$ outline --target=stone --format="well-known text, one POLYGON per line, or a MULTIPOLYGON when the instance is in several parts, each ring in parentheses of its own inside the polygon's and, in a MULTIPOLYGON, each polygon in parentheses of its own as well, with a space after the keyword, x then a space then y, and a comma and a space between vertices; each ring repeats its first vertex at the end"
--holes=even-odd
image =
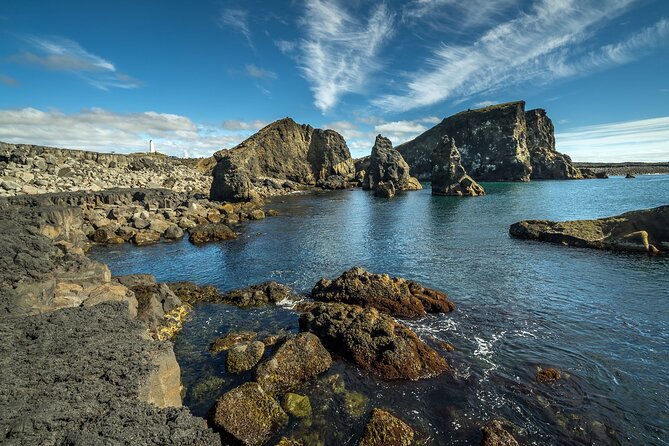
POLYGON ((188 394, 194 400, 199 401, 205 398, 209 397, 213 394, 220 394, 221 389, 226 385, 226 379, 216 376, 207 376, 199 381, 190 388, 188 394))
POLYGON ((244 343, 255 340, 257 336, 257 332, 247 331, 241 331, 229 333, 224 336, 213 341, 209 347, 209 351, 213 353, 217 353, 228 350, 232 347, 240 343, 244 343))
POLYGON ((381 182, 376 185, 374 192, 375 196, 385 198, 391 198, 395 196, 396 192, 393 182, 381 182))
POLYGON ((528 220, 515 223, 510 227, 509 232, 511 236, 522 239, 535 240, 577 247, 619 251, 642 252, 652 254, 669 252, 669 206, 661 206, 656 208, 628 212, 617 216, 593 220, 579 220, 560 222, 544 220, 528 220))
POLYGON ((191 229, 189 239, 190 242, 197 245, 209 242, 214 242, 235 239, 237 236, 235 232, 226 225, 221 223, 213 224, 215 223, 204 223, 206 224, 201 224, 191 229))
POLYGON ((121 244, 126 241, 121 237, 117 235, 114 227, 101 227, 96 230, 93 237, 93 241, 97 243, 104 244, 121 244))
POLYGON ((317 335, 329 350, 346 358, 384 379, 408 379, 415 380, 438 375, 448 369, 446 361, 433 349, 421 341, 414 332, 388 315, 381 313, 376 309, 338 303, 324 303, 318 302, 306 306, 299 320, 301 330, 311 332, 317 335))
POLYGON ((289 392, 284 395, 282 402, 282 406, 288 414, 296 418, 306 418, 312 416, 312 406, 309 397, 289 392))
POLYGON ((570 157, 556 151, 555 146, 554 126, 543 108, 526 111, 527 143, 532 168, 531 175, 531 179, 581 179, 583 177, 579 169, 573 166, 570 157))
POLYGON ((59 177, 69 177, 73 175, 73 171, 71 167, 64 167, 60 169, 59 168, 57 175, 59 177))
POLYGON ((251 286, 245 288, 233 290, 224 294, 221 300, 227 303, 238 306, 243 308, 276 304, 283 301, 292 301, 299 300, 299 296, 295 295, 290 288, 282 284, 273 281, 251 286))
POLYGON ((166 348, 154 353, 153 358, 153 363, 155 367, 153 371, 140 389, 140 400, 147 402, 161 408, 168 407, 181 407, 181 377, 180 368, 175 356, 174 351, 170 348, 166 348))
POLYGON ((432 195, 469 196, 477 196, 486 194, 484 189, 469 176, 461 164, 461 157, 453 139, 445 135, 437 145, 432 155, 432 162, 433 166, 432 175, 432 195))
POLYGON ((483 438, 481 442, 481 446, 520 446, 516 438, 507 430, 512 430, 516 427, 505 420, 491 420, 482 428, 483 434, 483 438))
POLYGON ((196 223, 192 220, 188 218, 182 218, 178 221, 178 225, 181 229, 186 230, 191 229, 197 226, 197 223, 196 223))
POLYGON ((134 228, 139 229, 145 229, 149 227, 150 226, 150 222, 146 219, 138 217, 137 217, 133 219, 133 224, 134 228))
POLYGON ((22 188, 22 192, 29 195, 33 195, 39 193, 39 189, 37 187, 30 185, 24 185, 22 188))
POLYGON ((156 232, 160 234, 163 234, 171 225, 170 223, 164 220, 160 219, 154 219, 152 220, 151 220, 149 225, 149 229, 156 232))
POLYGON ((156 232, 149 230, 141 230, 135 234, 131 239, 136 245, 140 246, 144 246, 155 243, 160 241, 160 234, 156 232))
MULTIPOLYGON (((399 152, 393 148, 391 141, 379 134, 376 138, 366 170, 362 185, 365 190, 376 190, 382 183, 391 183, 396 190, 412 190, 421 189, 422 187, 418 181, 410 176, 410 170, 409 166, 399 152)), ((386 195, 382 193, 381 196, 386 195)))
POLYGON ((296 336, 288 339, 278 348, 271 358, 260 364, 256 371, 256 381, 269 393, 281 393, 294 390, 300 385, 309 381, 329 369, 332 363, 332 359, 329 353, 323 346, 319 338, 311 333, 301 333, 296 336))
POLYGON ((2 188, 6 190, 19 190, 21 189, 21 185, 14 181, 8 180, 3 180, 1 184, 2 184, 2 188))
POLYGON ((191 282, 173 282, 167 284, 174 293, 179 297, 182 302, 192 305, 199 302, 218 302, 222 300, 222 295, 217 288, 211 285, 199 286, 191 282))
POLYGON ((266 444, 288 421, 288 417, 274 398, 263 390, 261 386, 254 382, 249 382, 227 392, 216 402, 211 419, 212 425, 236 441, 246 446, 260 446, 266 444))
POLYGON ((256 210, 252 210, 249 214, 249 219, 254 220, 260 220, 265 219, 265 213, 260 209, 254 209, 256 210))
POLYGON ((174 240, 181 239, 184 235, 184 231, 179 227, 175 225, 170 225, 165 231, 163 235, 165 239, 174 240))
POLYGON ((392 277, 386 274, 373 274, 360 267, 350 269, 334 280, 322 279, 312 289, 311 296, 315 301, 330 302, 336 302, 374 308, 382 312, 399 317, 419 317, 429 313, 444 313, 454 311, 455 307, 446 294, 423 286, 416 282, 402 278, 392 277))
POLYGON ((265 345, 259 341, 249 342, 239 343, 230 348, 226 360, 226 368, 229 373, 240 373, 248 371, 255 367, 261 359, 265 350, 265 345))
POLYGON ((551 367, 547 368, 543 368, 539 367, 536 372, 535 378, 537 382, 544 383, 552 383, 556 381, 561 379, 562 377, 561 373, 556 369, 551 367))
POLYGON ((409 446, 413 443, 414 431, 410 426, 403 421, 386 410, 376 408, 372 410, 370 419, 365 428, 362 439, 359 441, 359 446, 409 446))

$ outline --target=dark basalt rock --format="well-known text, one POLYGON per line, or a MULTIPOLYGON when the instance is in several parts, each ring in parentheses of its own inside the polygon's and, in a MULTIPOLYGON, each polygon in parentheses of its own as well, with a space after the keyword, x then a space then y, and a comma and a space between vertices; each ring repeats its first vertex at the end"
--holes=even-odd
POLYGON ((556 151, 555 146, 554 127, 552 122, 544 109, 534 109, 526 112, 527 137, 527 144, 530 155, 532 170, 531 179, 579 179, 584 178, 578 168, 574 167, 570 157, 556 151))
POLYGON ((571 246, 620 251, 645 252, 653 254, 662 253, 669 251, 669 205, 655 208, 629 212, 618 216, 592 220, 580 220, 561 222, 556 222, 545 220, 533 220, 523 221, 513 224, 510 228, 510 234, 517 238, 537 240, 571 246))
POLYGON ((432 175, 432 195, 467 196, 476 196, 485 194, 484 189, 470 177, 462 166, 461 161, 461 157, 453 139, 445 135, 437 145, 432 155, 433 166, 432 175))
POLYGON ((183 302, 191 305, 200 302, 214 302, 222 300, 222 295, 217 288, 211 285, 199 286, 191 282, 173 282, 166 284, 180 299, 183 302))
POLYGON ((235 232, 229 227, 222 223, 206 223, 197 226, 190 230, 189 241, 196 245, 205 243, 235 239, 237 236, 235 232))
POLYGON ((300 317, 300 328, 304 331, 309 331, 317 335, 328 349, 343 356, 384 379, 419 379, 437 375, 448 369, 446 361, 434 350, 422 342, 415 333, 389 316, 375 309, 337 303, 316 303, 304 306, 306 311, 300 317))
POLYGON ((404 317, 418 317, 430 313, 442 313, 449 312, 455 309, 455 305, 449 300, 447 295, 438 291, 424 287, 416 282, 383 274, 372 274, 357 266, 345 272, 335 280, 321 279, 312 290, 311 295, 314 300, 325 302, 335 302, 375 308, 382 312, 395 316, 404 317))
POLYGON ((255 199, 257 195, 256 186, 268 179, 278 184, 282 184, 287 180, 301 186, 320 184, 329 188, 337 187, 354 179, 355 169, 349 150, 342 136, 333 130, 314 129, 310 126, 297 124, 291 118, 285 118, 269 125, 234 148, 217 152, 215 156, 217 163, 213 171, 213 181, 210 194, 211 199, 222 201, 249 201, 255 199))
POLYGON ((381 135, 377 135, 371 154, 368 165, 366 166, 364 179, 362 185, 364 190, 376 190, 380 186, 389 183, 393 185, 396 190, 417 190, 422 188, 419 181, 411 177, 409 166, 398 151, 394 149, 390 140, 381 135))
POLYGON ((299 296, 295 295, 289 287, 272 281, 257 285, 253 285, 246 288, 234 290, 224 294, 221 301, 244 308, 249 307, 275 304, 284 300, 300 300, 299 296))
POLYGON ((365 428, 363 436, 359 443, 359 446, 409 446, 413 443, 414 433, 413 429, 406 423, 386 410, 376 408, 372 410, 370 419, 365 428))

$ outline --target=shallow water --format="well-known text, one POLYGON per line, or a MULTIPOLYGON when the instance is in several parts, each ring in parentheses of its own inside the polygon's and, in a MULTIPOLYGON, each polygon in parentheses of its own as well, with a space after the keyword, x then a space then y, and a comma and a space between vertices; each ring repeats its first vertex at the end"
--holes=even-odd
MULTIPOLYGON (((669 203, 669 175, 622 179, 512 183, 483 183, 488 195, 475 198, 432 197, 429 188, 384 200, 360 190, 332 192, 281 198, 270 206, 280 211, 281 216, 246 224, 238 240, 196 247, 184 241, 139 248, 130 245, 95 249, 91 256, 108 264, 114 274, 151 273, 160 281, 188 280, 226 290, 271 279, 291 285, 299 292, 308 292, 320 277, 335 277, 352 266, 361 265, 369 270, 409 278, 446 292, 458 306, 457 312, 407 322, 429 343, 433 338, 450 341, 457 351, 445 354, 455 372, 434 379, 404 383, 379 381, 340 359, 326 376, 303 391, 311 395, 316 415, 312 423, 292 421, 288 431, 299 433, 312 432, 306 444, 356 444, 368 412, 348 414, 344 407, 345 393, 329 391, 333 375, 339 374, 348 390, 360 391, 371 399, 362 409, 378 406, 390 407, 416 428, 427 445, 478 444, 481 424, 492 417, 507 418, 523 429, 528 444, 669 444, 669 259, 582 249, 513 239, 508 236, 509 224, 524 219, 564 220, 602 217, 669 203), (536 366, 555 366, 569 375, 552 386, 534 383, 536 366)), ((242 329, 298 331, 297 314, 286 308, 243 310, 224 305, 199 305, 175 344, 185 386, 191 389, 184 402, 202 416, 220 393, 246 379, 225 374, 224 356, 212 357, 206 352, 209 341, 229 331, 242 329), (225 379, 223 387, 197 398, 192 393, 192 384, 212 375, 225 379)))

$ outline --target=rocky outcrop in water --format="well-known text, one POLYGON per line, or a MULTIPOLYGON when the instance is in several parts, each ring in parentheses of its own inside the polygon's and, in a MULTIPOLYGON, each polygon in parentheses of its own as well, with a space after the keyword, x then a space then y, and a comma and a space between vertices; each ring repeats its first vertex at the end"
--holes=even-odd
POLYGON ((460 153, 457 148, 453 139, 445 135, 437 145, 432 155, 433 170, 432 171, 432 195, 463 196, 477 196, 485 194, 485 190, 469 176, 462 166, 460 153))
POLYGON ((246 288, 233 290, 223 295, 222 301, 226 303, 238 306, 242 308, 277 304, 282 301, 292 301, 299 300, 299 296, 295 295, 291 289, 285 285, 271 281, 257 285, 253 285, 246 288))
POLYGON ((455 307, 446 294, 423 286, 416 282, 383 274, 372 274, 362 268, 358 267, 350 269, 334 280, 322 279, 316 284, 311 293, 311 297, 316 301, 329 302, 336 302, 374 308, 382 312, 399 317, 414 317, 423 316, 428 313, 443 313, 453 311, 455 307))
POLYGON ((657 253, 665 253, 669 251, 669 205, 655 208, 629 212, 618 216, 592 220, 580 220, 561 222, 557 222, 545 220, 533 220, 523 221, 513 224, 510 228, 510 235, 519 238, 536 240, 578 247, 622 251, 657 253))
POLYGON ((368 165, 366 167, 362 185, 364 190, 380 190, 379 196, 386 196, 389 194, 383 190, 387 188, 389 183, 394 190, 417 190, 422 189, 420 182, 415 178, 411 177, 408 165, 397 150, 393 149, 391 141, 381 135, 377 135, 371 154, 368 165))
POLYGON ((412 428, 406 423, 386 410, 376 408, 372 410, 370 419, 365 428, 364 435, 357 446, 409 446, 413 444, 414 432, 412 428))
POLYGON ((491 420, 482 428, 483 434, 483 438, 481 442, 481 446, 520 446, 520 445, 514 436, 509 432, 518 429, 506 420, 491 420))
POLYGON ((215 156, 217 163, 213 171, 214 178, 209 196, 214 200, 223 201, 251 201, 260 194, 269 195, 289 192, 303 186, 345 187, 347 182, 354 179, 355 169, 349 150, 342 136, 331 130, 314 129, 310 126, 297 124, 291 118, 285 118, 269 125, 234 148, 217 152, 215 156))
POLYGON ((437 375, 448 369, 446 361, 434 350, 420 340, 414 332, 391 317, 373 308, 364 308, 357 306, 338 303, 316 303, 306 306, 306 312, 300 316, 300 328, 304 331, 308 331, 317 335, 328 349, 343 356, 384 379, 419 379, 437 375))
POLYGON ((570 157, 556 151, 555 144, 554 127, 551 120, 547 115, 545 109, 534 109, 526 112, 527 137, 527 144, 530 155, 532 170, 531 179, 581 179, 583 177, 579 169, 573 166, 572 162, 570 157))

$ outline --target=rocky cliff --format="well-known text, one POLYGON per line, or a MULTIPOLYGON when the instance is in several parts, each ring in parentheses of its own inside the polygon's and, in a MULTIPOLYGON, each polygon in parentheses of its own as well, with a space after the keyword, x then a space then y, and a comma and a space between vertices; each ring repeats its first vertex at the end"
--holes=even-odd
POLYGON ((432 157, 433 162, 432 181, 432 195, 467 196, 476 196, 485 194, 484 189, 469 176, 461 164, 461 156, 452 138, 444 136, 435 148, 432 157))
POLYGON ((354 179, 355 169, 349 150, 343 137, 335 131, 315 129, 308 125, 301 125, 286 117, 267 126, 234 148, 217 152, 215 156, 217 163, 213 171, 214 177, 210 193, 211 199, 218 200, 251 201, 258 195, 269 195, 302 187, 318 185, 325 188, 346 188, 346 183, 354 179))
POLYGON ((463 168, 475 179, 481 181, 527 181, 531 178, 561 179, 566 178, 580 178, 579 170, 572 166, 570 158, 555 151, 555 142, 552 123, 543 110, 538 109, 525 112, 525 101, 518 101, 478 109, 464 111, 445 119, 440 123, 412 140, 397 147, 410 166, 414 175, 423 180, 430 179, 432 171, 432 153, 441 138, 446 135, 453 138, 461 154, 463 168))
POLYGON ((391 141, 381 135, 377 135, 364 175, 362 187, 366 190, 376 190, 380 185, 391 182, 395 190, 417 190, 422 189, 421 183, 410 175, 410 168, 399 152, 393 148, 391 141))

